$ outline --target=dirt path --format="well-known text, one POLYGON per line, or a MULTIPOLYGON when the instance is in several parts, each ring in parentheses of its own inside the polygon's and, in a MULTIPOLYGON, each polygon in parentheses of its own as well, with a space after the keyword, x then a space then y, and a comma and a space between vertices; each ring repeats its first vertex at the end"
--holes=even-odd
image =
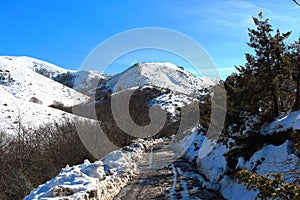
POLYGON ((224 199, 217 194, 202 187, 203 177, 197 173, 195 167, 185 160, 180 158, 175 161, 173 158, 176 157, 175 152, 168 148, 167 144, 158 144, 152 150, 152 154, 149 154, 147 158, 140 164, 141 171, 139 175, 124 188, 120 192, 115 198, 115 200, 155 199, 170 199, 174 200, 181 199, 203 199, 220 200, 224 199))

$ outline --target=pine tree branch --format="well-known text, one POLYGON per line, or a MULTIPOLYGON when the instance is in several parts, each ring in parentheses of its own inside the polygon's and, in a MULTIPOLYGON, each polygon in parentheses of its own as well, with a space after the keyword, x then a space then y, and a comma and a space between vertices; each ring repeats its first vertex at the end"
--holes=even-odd
POLYGON ((300 4, 297 0, 293 0, 294 3, 296 3, 296 5, 300 6, 300 4))

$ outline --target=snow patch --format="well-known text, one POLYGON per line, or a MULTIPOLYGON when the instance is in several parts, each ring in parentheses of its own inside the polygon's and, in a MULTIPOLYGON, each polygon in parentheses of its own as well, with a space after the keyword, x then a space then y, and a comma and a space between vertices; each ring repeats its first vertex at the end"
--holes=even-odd
POLYGON ((266 135, 273 134, 271 133, 277 132, 284 131, 290 128, 291 128, 294 130, 300 130, 300 109, 299 111, 289 112, 286 114, 282 115, 278 117, 271 123, 262 127, 261 134, 266 135))

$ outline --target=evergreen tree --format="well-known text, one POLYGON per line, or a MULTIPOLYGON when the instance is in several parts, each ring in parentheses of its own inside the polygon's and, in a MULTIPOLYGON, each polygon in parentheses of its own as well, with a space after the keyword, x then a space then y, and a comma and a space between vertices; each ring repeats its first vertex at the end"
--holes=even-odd
POLYGON ((292 110, 300 110, 300 37, 299 39, 289 46, 289 50, 290 50, 288 55, 289 61, 288 65, 289 67, 290 72, 291 72, 294 83, 295 93, 295 100, 293 105, 292 110))
POLYGON ((285 66, 283 58, 286 51, 286 46, 284 41, 292 32, 282 33, 278 30, 272 36, 273 30, 268 19, 263 19, 262 13, 260 12, 257 18, 253 16, 253 20, 256 27, 255 29, 248 29, 250 40, 247 44, 253 49, 254 53, 252 54, 248 53, 245 55, 246 59, 246 65, 244 66, 237 67, 239 74, 235 75, 234 82, 232 80, 232 76, 227 79, 227 88, 231 88, 231 92, 233 91, 235 97, 238 96, 237 102, 240 101, 239 106, 241 109, 250 112, 250 114, 256 114, 260 116, 277 117, 281 108, 281 104, 286 96, 281 93, 283 85, 281 80, 287 80, 284 74, 285 66))
POLYGON ((300 6, 300 4, 297 0, 293 0, 293 1, 296 5, 300 6))
MULTIPOLYGON (((249 53, 245 54, 246 60, 246 65, 237 67, 238 73, 234 73, 227 78, 225 82, 225 86, 228 93, 228 110, 226 120, 226 129, 224 132, 226 144, 230 150, 225 154, 228 166, 232 171, 236 170, 238 160, 241 156, 247 161, 259 149, 266 144, 279 145, 288 140, 294 144, 292 148, 296 155, 299 155, 300 147, 299 133, 289 130, 268 135, 261 135, 262 124, 267 120, 271 122, 281 112, 285 112, 291 109, 296 110, 300 110, 300 39, 288 47, 284 42, 286 38, 288 38, 291 32, 281 33, 278 29, 274 32, 270 24, 268 19, 263 19, 262 13, 258 13, 258 17, 252 17, 256 27, 253 29, 248 28, 250 40, 247 44, 253 49, 253 53, 249 53)), ((262 176, 254 173, 256 171, 239 170, 236 175, 240 182, 245 184, 248 189, 258 190, 257 199, 299 199, 299 179, 298 170, 294 174, 294 169, 290 169, 281 174, 270 174, 266 176, 262 176), (292 178, 297 181, 291 183, 285 182, 287 176, 292 178)), ((295 165, 295 169, 299 169, 299 161, 295 165)))

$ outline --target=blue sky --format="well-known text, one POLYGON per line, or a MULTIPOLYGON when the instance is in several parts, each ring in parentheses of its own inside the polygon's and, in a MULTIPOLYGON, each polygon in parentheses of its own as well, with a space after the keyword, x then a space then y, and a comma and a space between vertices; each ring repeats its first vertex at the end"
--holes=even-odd
MULTIPOLYGON (((0 55, 25 55, 48 61, 63 67, 71 69, 78 69, 85 58, 98 44, 115 34, 131 29, 146 27, 159 27, 172 29, 187 35, 195 40, 204 47, 218 68, 223 79, 234 70, 234 65, 244 65, 244 53, 250 51, 246 44, 248 40, 247 27, 254 27, 250 16, 256 16, 259 11, 263 11, 265 17, 269 18, 273 27, 285 31, 292 30, 293 32, 288 43, 299 37, 300 31, 300 9, 290 0, 255 0, 251 1, 241 0, 206 1, 194 0, 185 1, 179 0, 167 1, 159 0, 146 1, 142 0, 110 1, 91 0, 87 1, 55 0, 48 1, 32 0, 20 1, 13 0, 0 2, 1 33, 0 38, 0 55)), ((179 65, 186 65, 182 60, 158 51, 146 51, 123 56, 115 62, 109 72, 120 72, 135 62, 142 61, 169 61, 179 65)))

